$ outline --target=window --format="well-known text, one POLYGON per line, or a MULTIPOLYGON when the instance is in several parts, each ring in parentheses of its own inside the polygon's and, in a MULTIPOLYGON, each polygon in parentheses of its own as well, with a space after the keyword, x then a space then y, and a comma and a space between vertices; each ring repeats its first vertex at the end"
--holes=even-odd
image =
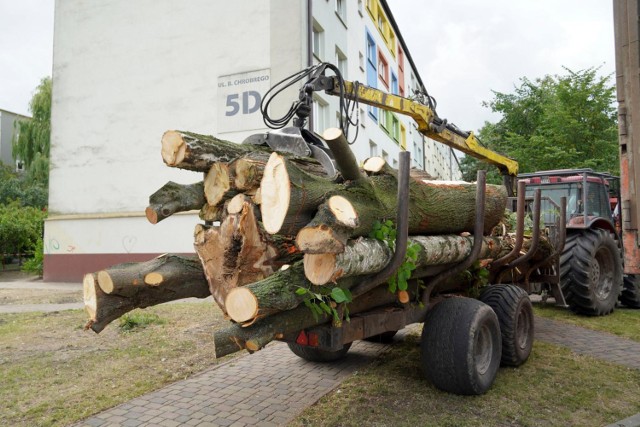
MULTIPOLYGON (((367 59, 366 64, 366 69, 367 85, 373 88, 377 88, 377 49, 376 44, 372 36, 365 27, 366 35, 366 55, 367 59)), ((369 114, 376 123, 378 119, 378 110, 374 107, 368 106, 367 109, 369 114)))
POLYGON ((378 61, 378 75, 385 86, 388 88, 389 84, 389 68, 388 63, 384 57, 381 52, 379 52, 378 61))
POLYGON ((393 168, 397 169, 398 167, 398 160, 394 159, 393 160, 393 168))
POLYGON ((379 116, 379 123, 382 128, 386 131, 388 131, 388 112, 382 111, 380 115, 379 116))
POLYGON ((336 13, 343 23, 346 23, 346 4, 347 0, 336 0, 336 13))
POLYGON ((400 141, 400 124, 398 119, 395 115, 391 114, 390 116, 391 122, 391 127, 390 131, 391 135, 395 141, 399 143, 400 141))
POLYGON ((367 33, 366 44, 367 59, 370 64, 375 68, 376 66, 376 46, 375 42, 373 38, 370 34, 367 33))
POLYGON ((402 124, 400 124, 400 145, 403 150, 406 150, 406 129, 404 125, 402 124))
POLYGON ((388 157, 389 157, 387 152, 384 150, 382 150, 382 157, 388 164, 388 157))
POLYGON ((405 89, 404 66, 404 53, 401 47, 398 45, 398 73, 399 95, 405 98, 405 89))
POLYGON ((359 66, 362 72, 363 71, 365 70, 364 65, 364 56, 361 51, 360 53, 359 51, 359 66))
POLYGON ((391 72, 391 87, 390 89, 392 94, 398 95, 398 80, 394 72, 392 70, 391 72))
POLYGON ((370 140, 369 142, 370 150, 370 157, 376 157, 378 152, 377 149, 377 144, 374 142, 370 140))
POLYGON ((335 62, 341 74, 344 79, 347 79, 347 58, 345 54, 336 46, 335 50, 336 62, 335 62))
POLYGON ((313 100, 314 100, 313 105, 314 128, 313 130, 317 133, 322 134, 329 126, 329 104, 319 97, 314 95, 313 100))
POLYGON ((313 24, 313 30, 312 34, 313 40, 313 54, 317 59, 321 61, 323 57, 324 45, 324 31, 318 23, 314 21, 313 24))
POLYGON ((365 114, 364 109, 360 108, 359 113, 360 114, 359 119, 360 124, 364 129, 365 125, 365 121, 366 117, 365 114))
POLYGON ((358 13, 361 15, 359 16, 363 16, 363 0, 358 0, 358 13))

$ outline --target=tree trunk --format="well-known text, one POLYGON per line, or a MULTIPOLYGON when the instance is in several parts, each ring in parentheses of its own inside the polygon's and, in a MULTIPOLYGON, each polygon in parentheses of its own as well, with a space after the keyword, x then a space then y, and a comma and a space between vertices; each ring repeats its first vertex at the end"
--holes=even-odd
MULTIPOLYGON (((334 283, 341 278, 376 273, 384 268, 390 261, 393 253, 385 243, 375 239, 361 238, 350 241, 342 253, 304 254, 304 269, 306 278, 315 285, 323 285, 329 283, 334 283)), ((417 260, 413 263, 418 267, 458 263, 467 258, 473 245, 473 237, 466 237, 454 235, 444 235, 442 236, 413 236, 409 238, 409 244, 417 245, 418 251, 417 260)), ((484 237, 479 259, 496 258, 508 252, 510 247, 503 247, 501 239, 492 237, 484 237)))
POLYGON ((296 249, 292 240, 277 236, 269 236, 260 226, 255 216, 256 208, 246 197, 239 212, 236 207, 232 208, 235 213, 228 213, 219 226, 206 227, 201 225, 196 225, 194 246, 203 266, 214 299, 221 309, 226 313, 225 300, 229 291, 236 287, 261 280, 269 276, 284 264, 289 264, 303 255, 296 249))
POLYGON ((100 284, 95 274, 86 274, 83 283, 85 309, 89 316, 89 320, 85 328, 90 328, 97 333, 101 332, 109 323, 135 308, 144 308, 171 301, 190 297, 205 298, 210 295, 209 289, 201 267, 197 259, 184 258, 174 255, 164 255, 147 262, 124 264, 101 271, 103 280, 107 276, 111 284, 104 287, 111 289, 111 293, 105 292, 100 284))
POLYGON ((149 198, 149 205, 145 211, 146 217, 150 223, 155 224, 172 215, 178 212, 201 209, 205 202, 203 183, 200 182, 188 185, 178 184, 170 181, 154 193, 149 198))
MULTIPOLYGON (((251 351, 257 351, 273 340, 301 330, 328 322, 330 317, 322 314, 315 318, 310 309, 305 306, 300 306, 294 309, 282 312, 257 321, 253 324, 244 327, 239 324, 234 324, 224 329, 216 331, 214 335, 215 353, 216 359, 244 349, 251 351)), ((390 304, 396 301, 396 295, 389 292, 385 286, 381 286, 361 296, 348 305, 350 314, 355 314, 378 307, 390 304)))

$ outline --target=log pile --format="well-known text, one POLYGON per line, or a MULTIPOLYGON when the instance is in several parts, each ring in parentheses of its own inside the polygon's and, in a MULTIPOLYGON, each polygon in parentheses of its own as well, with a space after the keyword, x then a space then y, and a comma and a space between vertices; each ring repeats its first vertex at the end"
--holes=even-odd
MULTIPOLYGON (((239 145, 213 137, 170 130, 162 136, 162 158, 167 166, 205 173, 203 181, 187 185, 169 182, 150 196, 145 216, 153 225, 179 212, 198 210, 203 223, 195 225, 194 242, 197 260, 166 255, 144 263, 123 264, 86 276, 84 282, 86 308, 90 318, 87 327, 99 332, 110 322, 135 307, 146 307, 179 298, 212 296, 217 305, 232 321, 231 326, 215 333, 217 358, 242 349, 256 351, 274 339, 329 320, 331 313, 342 313, 342 303, 331 302, 329 310, 316 317, 306 305, 310 295, 337 288, 350 290, 384 268, 394 253, 385 242, 368 237, 376 222, 396 218, 397 174, 383 159, 374 157, 359 166, 339 129, 329 129, 323 136, 336 158, 339 175, 330 179, 316 160, 272 151, 267 146, 239 145)), ((470 254, 473 241, 476 184, 470 183, 435 181, 416 171, 412 171, 409 192, 409 224, 410 242, 416 251, 414 277, 426 277, 462 261, 470 254)), ((356 297, 348 306, 352 314, 399 301, 406 304, 406 294, 394 295, 382 285, 356 297)), ((507 201, 503 187, 488 185, 486 189, 485 228, 486 235, 502 219, 507 201)), ((484 235, 480 259, 495 259, 509 252, 509 239, 484 235)), ((460 285, 445 282, 443 289, 460 285)))

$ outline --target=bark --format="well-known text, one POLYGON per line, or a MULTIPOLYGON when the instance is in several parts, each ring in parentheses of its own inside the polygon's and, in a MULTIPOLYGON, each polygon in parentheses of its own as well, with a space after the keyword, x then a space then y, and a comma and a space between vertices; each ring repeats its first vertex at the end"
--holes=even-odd
MULTIPOLYGON (((257 321, 251 325, 244 327, 239 324, 234 324, 224 329, 214 332, 215 354, 217 358, 245 349, 255 351, 260 349, 273 340, 298 331, 328 322, 330 320, 328 316, 319 316, 315 318, 309 308, 305 306, 300 306, 294 309, 282 312, 257 321)), ((349 305, 349 314, 354 314, 390 304, 396 301, 396 295, 389 292, 384 285, 360 296, 349 305)))
MULTIPOLYGON (((113 287, 118 292, 107 293, 100 287, 96 274, 87 274, 83 282, 85 309, 90 318, 84 329, 91 328, 94 332, 99 333, 110 323, 126 313, 136 308, 144 308, 171 301, 190 297, 205 298, 210 295, 209 289, 201 267, 197 260, 171 255, 165 255, 146 262, 133 264, 124 264, 120 267, 128 273, 120 275, 116 274, 110 276, 111 280, 122 279, 124 283, 116 282, 113 287), (142 278, 142 283, 132 284, 130 279, 135 277, 142 278), (137 274, 132 273, 137 269, 141 271, 137 274), (152 285, 144 284, 144 279, 152 285), (151 264, 156 267, 150 269, 151 264), (135 292, 130 291, 135 288, 135 292)), ((107 270, 112 273, 116 272, 120 266, 114 266, 107 270)))
MULTIPOLYGON (((390 261, 393 253, 385 243, 376 239, 360 238, 350 241, 343 252, 339 254, 328 253, 322 254, 305 254, 304 259, 305 277, 315 285, 322 285, 335 282, 339 279, 349 277, 376 273, 384 268, 390 261)), ((467 258, 473 245, 473 237, 466 237, 454 235, 444 235, 440 236, 410 236, 409 243, 419 248, 417 259, 414 263, 418 268, 429 266, 457 263, 467 258)), ((484 237, 479 259, 496 258, 508 252, 511 248, 502 245, 501 239, 492 237, 484 237)))
POLYGON ((188 132, 171 130, 164 133, 162 140, 162 158, 167 166, 201 172, 207 172, 215 162, 228 163, 255 151, 270 152, 270 149, 260 146, 239 144, 219 139, 215 137, 188 132))
POLYGON ((302 256, 295 246, 292 240, 277 236, 271 236, 261 227, 256 218, 256 208, 249 200, 245 198, 239 213, 228 213, 220 225, 208 227, 200 225, 196 226, 194 246, 204 268, 205 275, 210 287, 210 291, 219 307, 226 312, 225 305, 225 300, 228 293, 233 288, 261 280, 269 276, 284 264, 289 264, 302 256))
POLYGON ((188 185, 178 184, 170 181, 154 193, 149 198, 149 205, 145 211, 146 217, 150 223, 155 224, 178 212, 200 209, 206 201, 204 196, 203 183, 200 182, 188 185))

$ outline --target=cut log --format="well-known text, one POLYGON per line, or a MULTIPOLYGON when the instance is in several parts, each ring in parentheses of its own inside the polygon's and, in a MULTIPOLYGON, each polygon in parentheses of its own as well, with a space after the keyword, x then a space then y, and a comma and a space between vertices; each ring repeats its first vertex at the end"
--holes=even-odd
POLYGON ((265 229, 272 234, 294 235, 311 220, 319 204, 323 202, 328 193, 342 188, 342 186, 322 177, 305 172, 291 161, 277 153, 273 153, 266 165, 261 183, 261 203, 260 208, 265 229))
MULTIPOLYGON (((307 306, 300 306, 292 310, 281 312, 260 320, 249 326, 244 327, 239 324, 234 324, 224 329, 216 331, 214 335, 215 354, 218 358, 246 349, 252 352, 260 349, 275 339, 301 330, 328 322, 330 317, 320 314, 316 319, 307 306)), ((350 313, 355 314, 378 307, 390 304, 396 301, 396 295, 389 292, 384 285, 356 298, 349 306, 350 313)))
POLYGON ((221 220, 223 211, 223 206, 210 206, 206 201, 201 208, 199 214, 199 218, 204 221, 208 223, 213 223, 213 222, 221 220))
POLYGON ((211 206, 216 206, 225 201, 233 197, 238 193, 234 186, 234 180, 228 165, 224 163, 216 162, 211 167, 207 173, 204 180, 204 192, 207 203, 211 206))
POLYGON ((150 223, 155 224, 178 212, 200 209, 204 205, 205 201, 204 191, 202 182, 200 182, 188 185, 178 184, 170 181, 154 193, 149 198, 149 205, 145 211, 146 217, 150 223))
POLYGON ((190 132, 178 131, 171 130, 164 133, 161 143, 162 145, 162 158, 167 166, 201 172, 207 172, 215 162, 229 163, 252 152, 256 151, 271 152, 268 148, 256 145, 242 144, 238 144, 216 138, 212 136, 202 135, 190 132))
MULTIPOLYGON (((292 240, 281 236, 271 236, 261 227, 256 218, 256 208, 246 197, 238 214, 229 212, 219 226, 206 227, 201 225, 196 226, 195 235, 195 249, 202 263, 214 299, 221 309, 226 312, 225 301, 228 292, 233 288, 261 280, 269 276, 283 264, 288 264, 301 258, 302 254, 298 251, 292 240)), ((233 205, 231 210, 238 210, 233 205)))
MULTIPOLYGON (((298 247, 306 253, 339 253, 343 250, 348 238, 368 235, 377 221, 396 218, 396 207, 397 178, 393 170, 386 168, 377 175, 371 176, 366 180, 358 180, 340 190, 335 190, 332 197, 339 196, 347 200, 341 203, 343 210, 350 214, 342 216, 351 219, 354 211, 356 227, 352 229, 330 207, 320 208, 316 217, 305 227, 299 231, 296 240, 298 247), (351 204, 350 208, 343 208, 351 204)), ((410 180, 409 195, 409 233, 413 235, 430 235, 455 234, 473 230, 475 219, 475 183, 418 180, 410 180)), ((506 205, 506 192, 503 186, 487 185, 485 211, 485 231, 489 232, 502 218, 506 205)), ((284 194, 280 199, 287 199, 284 194)))
POLYGON ((329 128, 323 132, 323 138, 332 152, 334 158, 338 168, 344 180, 350 181, 365 178, 365 175, 361 172, 355 156, 350 148, 347 140, 341 129, 337 128, 329 128))
MULTIPOLYGON (((393 253, 385 243, 376 239, 361 238, 350 241, 343 252, 338 254, 329 253, 321 254, 304 254, 304 269, 306 278, 315 285, 323 285, 329 283, 334 283, 341 278, 376 273, 384 268, 390 261, 393 253)), ((417 260, 415 262, 416 267, 451 264, 460 262, 467 258, 473 245, 473 237, 466 237, 454 235, 442 236, 411 236, 408 244, 414 244, 419 248, 417 260)), ((501 244, 502 240, 494 237, 484 237, 479 259, 494 258, 509 252, 510 248, 501 244)))
POLYGON ((164 255, 149 261, 132 264, 122 264, 120 267, 127 272, 123 274, 117 274, 119 266, 111 266, 108 270, 113 289, 113 293, 106 293, 99 284, 96 274, 87 274, 84 278, 83 283, 85 310, 89 316, 89 320, 85 327, 99 333, 110 323, 126 313, 136 308, 144 308, 171 301, 190 297, 205 298, 211 294, 201 266, 197 259, 186 258, 173 255, 164 255), (133 277, 142 278, 142 282, 134 285, 131 281, 133 277), (136 269, 140 270, 137 274, 133 273, 136 269))

